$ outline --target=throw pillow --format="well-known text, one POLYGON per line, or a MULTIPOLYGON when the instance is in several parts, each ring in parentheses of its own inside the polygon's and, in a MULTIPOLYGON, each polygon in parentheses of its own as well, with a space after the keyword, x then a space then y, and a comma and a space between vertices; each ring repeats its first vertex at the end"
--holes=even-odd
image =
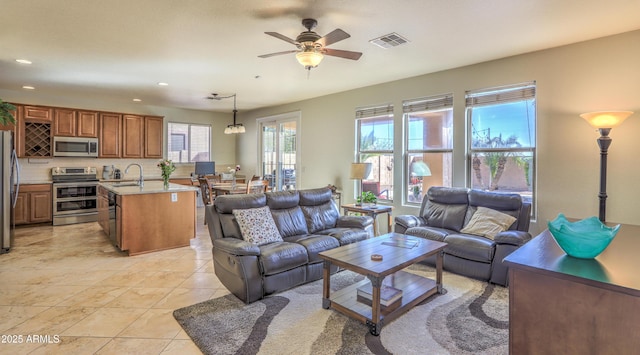
POLYGON ((240 228, 243 240, 258 246, 283 240, 276 226, 268 206, 249 209, 235 209, 232 212, 240 228))
POLYGON ((470 234, 486 237, 493 240, 497 234, 508 229, 516 220, 516 218, 507 214, 491 209, 479 206, 469 222, 460 232, 470 234))

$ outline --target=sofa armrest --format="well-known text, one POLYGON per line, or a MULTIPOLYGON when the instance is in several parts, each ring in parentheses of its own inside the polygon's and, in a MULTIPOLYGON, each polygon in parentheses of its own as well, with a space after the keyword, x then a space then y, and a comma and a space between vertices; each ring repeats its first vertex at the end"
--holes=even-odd
POLYGON ((532 238, 530 233, 521 231, 513 230, 509 230, 498 233, 494 238, 495 244, 507 244, 516 246, 520 246, 528 242, 532 238))
POLYGON ((213 239, 213 246, 214 250, 219 250, 225 253, 233 255, 244 256, 260 256, 260 251, 259 247, 243 240, 235 238, 222 238, 220 239, 213 239))
POLYGON ((341 228, 353 228, 366 229, 366 227, 373 224, 373 218, 369 216, 340 216, 337 221, 336 227, 341 228))
POLYGON ((395 224, 398 224, 402 226, 405 230, 409 228, 420 226, 425 226, 426 222, 424 218, 415 216, 413 215, 400 215, 395 217, 395 224))

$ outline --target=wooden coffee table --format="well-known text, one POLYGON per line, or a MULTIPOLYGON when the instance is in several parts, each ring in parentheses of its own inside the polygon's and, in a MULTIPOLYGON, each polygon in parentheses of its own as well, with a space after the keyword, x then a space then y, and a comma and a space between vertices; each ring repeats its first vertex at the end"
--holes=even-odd
POLYGON ((324 260, 323 271, 323 293, 322 308, 327 309, 332 308, 346 315, 361 321, 369 326, 370 334, 379 335, 383 324, 396 318, 435 293, 442 293, 442 271, 443 251, 446 243, 416 237, 407 237, 413 240, 419 241, 417 245, 411 248, 387 245, 383 243, 392 241, 396 238, 408 238, 395 232, 322 252, 318 254, 324 260), (330 273, 332 265, 337 266, 364 275, 367 279, 330 294, 330 273), (400 306, 388 312, 383 312, 380 302, 380 288, 385 277, 393 275, 393 287, 403 290, 400 306), (436 281, 400 270, 436 254, 436 281), (357 289, 370 282, 372 286, 372 305, 369 306, 357 300, 357 289), (372 254, 382 255, 383 261, 375 261, 370 258, 372 254))

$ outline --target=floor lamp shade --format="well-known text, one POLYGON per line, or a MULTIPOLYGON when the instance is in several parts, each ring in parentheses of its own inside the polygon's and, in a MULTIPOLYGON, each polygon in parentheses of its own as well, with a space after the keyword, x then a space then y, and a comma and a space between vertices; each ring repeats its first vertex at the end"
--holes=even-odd
POLYGON ((627 118, 634 113, 630 111, 600 111, 581 114, 580 117, 584 118, 588 123, 599 130, 600 136, 597 140, 600 150, 600 191, 598 195, 599 199, 599 220, 605 223, 606 215, 606 200, 607 196, 606 191, 607 167, 607 161, 608 149, 612 141, 612 140, 609 136, 611 129, 623 123, 627 118))

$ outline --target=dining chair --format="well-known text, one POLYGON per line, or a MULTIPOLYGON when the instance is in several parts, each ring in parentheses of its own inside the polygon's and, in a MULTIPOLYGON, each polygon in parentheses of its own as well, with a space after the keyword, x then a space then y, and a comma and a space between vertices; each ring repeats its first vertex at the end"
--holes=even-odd
POLYGON ((252 180, 247 182, 247 188, 246 192, 247 194, 258 193, 263 193, 267 191, 268 184, 269 184, 268 180, 253 180, 253 177, 252 180))
MULTIPOLYGON (((213 204, 213 202, 215 197, 212 191, 210 183, 208 178, 204 177, 199 177, 198 180, 200 189, 200 193, 202 198, 203 203, 206 207, 208 205, 213 204)), ((206 224, 206 218, 203 223, 206 224)))

